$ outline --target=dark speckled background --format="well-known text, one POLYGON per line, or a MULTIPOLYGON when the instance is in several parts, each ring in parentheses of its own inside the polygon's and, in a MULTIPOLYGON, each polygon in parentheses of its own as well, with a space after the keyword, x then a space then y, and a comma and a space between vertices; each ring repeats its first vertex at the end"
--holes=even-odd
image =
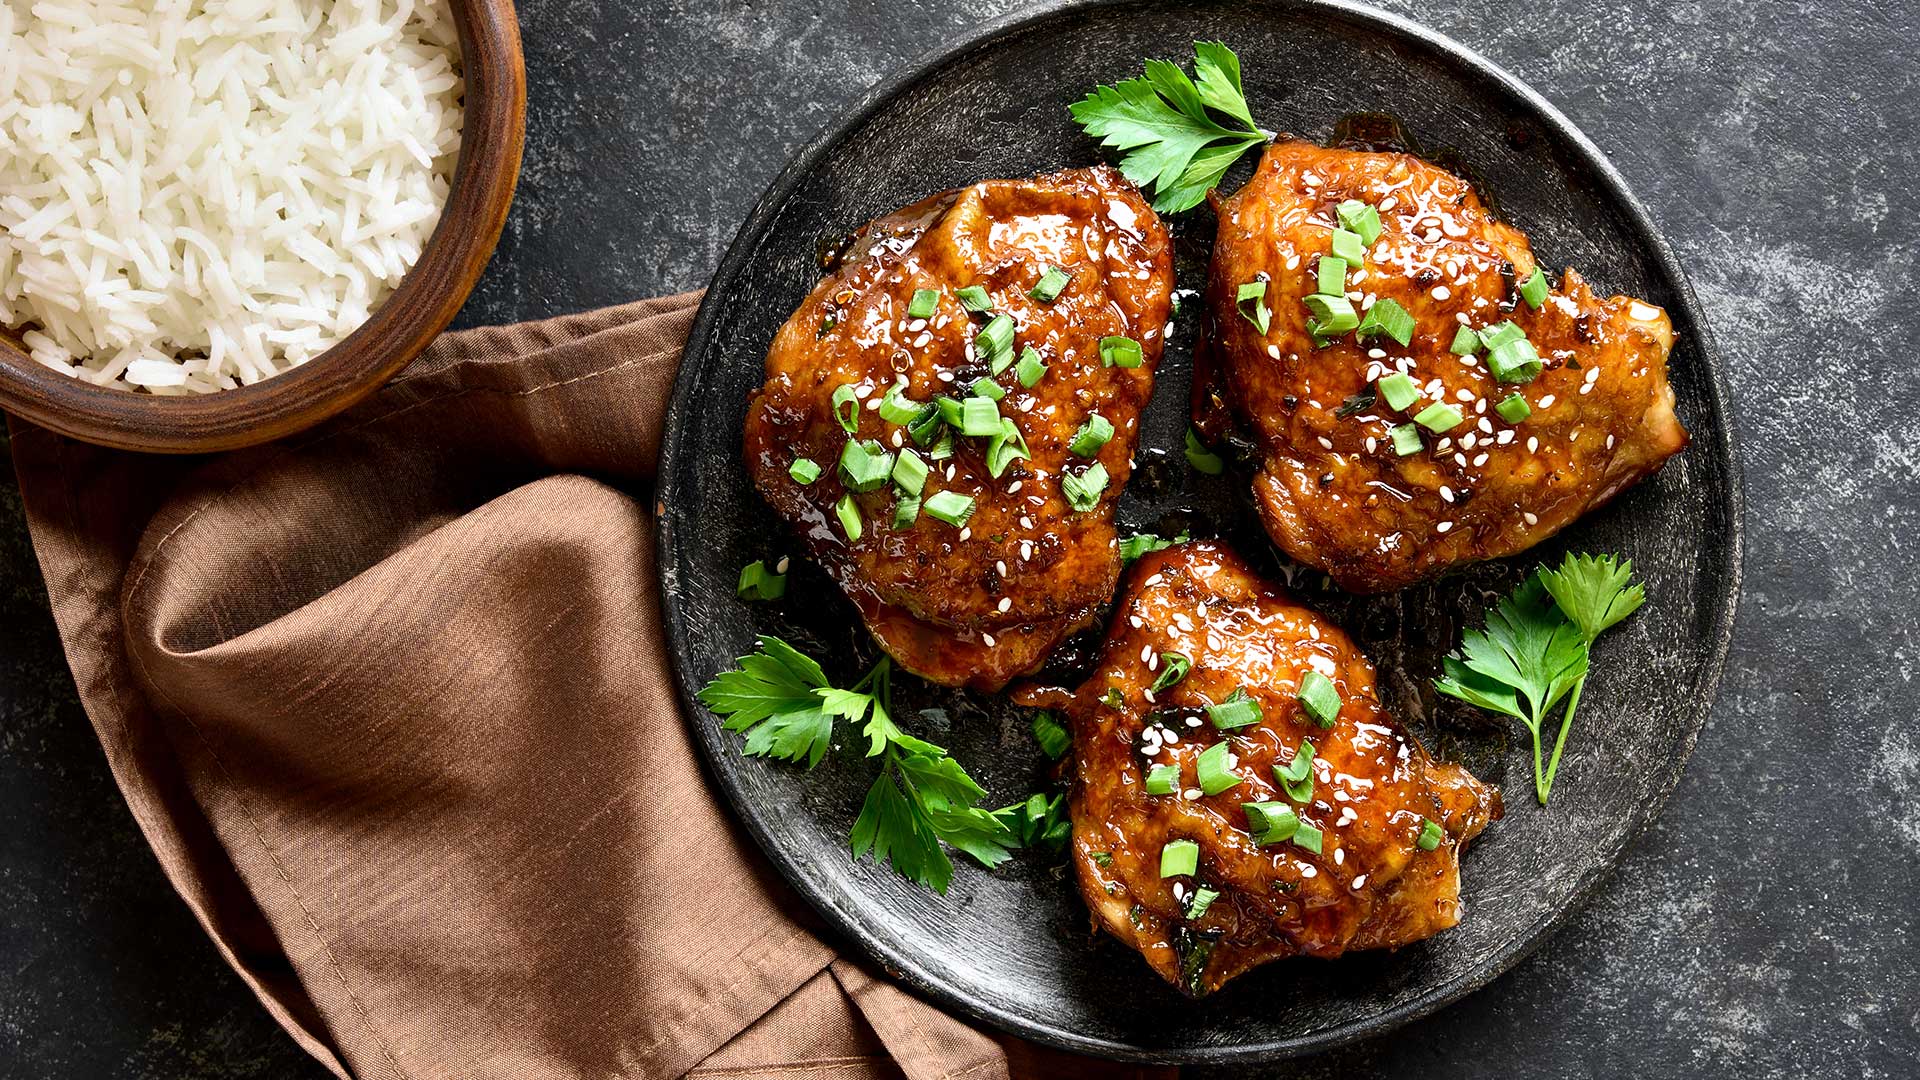
MULTIPOLYGON (((1912 1077, 1920 1065, 1920 693, 1913 688, 1920 586, 1904 553, 1915 537, 1920 385, 1912 378, 1920 201, 1912 187, 1920 128, 1920 9, 1908 2, 1397 1, 1381 5, 1451 34, 1533 84, 1612 156, 1688 267, 1724 354, 1748 488, 1746 591, 1724 687, 1680 790, 1586 911, 1515 972, 1457 1006, 1376 1042, 1277 1068, 1272 1077, 1912 1077)), ((506 237, 461 322, 471 325, 535 318, 703 284, 750 205, 789 155, 880 75, 1009 3, 628 3, 623 0, 522 0, 530 86, 527 162, 506 237)), ((287 1040, 221 962, 157 870, 113 787, 60 655, 10 477, 0 487, 0 1077, 317 1078, 326 1075, 287 1040)))

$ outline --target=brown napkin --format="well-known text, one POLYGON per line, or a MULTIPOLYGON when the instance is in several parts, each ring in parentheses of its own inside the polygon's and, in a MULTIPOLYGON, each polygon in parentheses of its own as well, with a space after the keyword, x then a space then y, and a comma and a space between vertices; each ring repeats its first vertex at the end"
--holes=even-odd
POLYGON ((959 1078, 1143 1075, 984 1035, 838 957, 808 907, 774 877, 707 788, 673 695, 660 628, 648 495, 670 386, 698 296, 684 295, 538 323, 446 335, 385 390, 325 426, 272 446, 203 459, 146 457, 93 448, 16 423, 11 444, 33 538, 79 693, 135 817, 169 876, 227 959, 299 1044, 340 1076, 486 1078, 725 1076, 959 1078))

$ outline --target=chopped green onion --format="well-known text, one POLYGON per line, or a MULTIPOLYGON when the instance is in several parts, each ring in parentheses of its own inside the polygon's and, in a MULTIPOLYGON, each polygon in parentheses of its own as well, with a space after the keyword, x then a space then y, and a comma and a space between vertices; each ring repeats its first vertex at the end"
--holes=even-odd
POLYGON ((796 459, 791 463, 788 471, 791 478, 796 482, 803 485, 809 485, 819 478, 822 470, 818 463, 810 458, 802 457, 796 459))
POLYGON ((1322 845, 1323 833, 1319 828, 1306 824, 1303 820, 1297 827, 1291 839, 1294 844, 1315 854, 1321 854, 1323 849, 1322 845))
POLYGON ((1088 419, 1076 432, 1069 446, 1070 452, 1083 457, 1093 457, 1113 438, 1114 430, 1113 425, 1097 412, 1090 415, 1088 419))
POLYGON ((916 445, 924 447, 931 443, 942 434, 946 422, 943 411, 937 403, 926 403, 913 419, 907 422, 907 433, 916 445))
POLYGON ((1368 388, 1346 398, 1335 411, 1336 418, 1343 419, 1349 418, 1373 407, 1378 402, 1378 396, 1375 390, 1368 388))
POLYGON ((1537 310, 1545 303, 1549 290, 1549 283, 1537 264, 1533 272, 1519 287, 1519 292, 1530 308, 1537 310))
POLYGON ((894 466, 894 455, 875 440, 857 441, 850 439, 843 449, 838 465, 840 481, 849 492, 860 493, 872 490, 885 483, 894 466))
POLYGON ((1166 539, 1148 534, 1133 534, 1119 541, 1118 548, 1124 563, 1130 563, 1151 552, 1163 550, 1176 544, 1186 542, 1189 537, 1183 533, 1173 539, 1166 539))
POLYGON ((1299 824, 1298 816, 1292 808, 1284 804, 1275 802, 1242 803, 1255 844, 1262 846, 1286 841, 1292 837, 1299 824))
POLYGON ((1084 512, 1092 510, 1098 502, 1101 494, 1108 484, 1109 476, 1103 465, 1096 461, 1080 474, 1062 473, 1060 479, 1061 492, 1067 497, 1069 504, 1075 511, 1084 512))
POLYGON ((1071 275, 1066 271, 1054 266, 1049 266, 1033 288, 1028 294, 1031 299, 1041 303, 1052 303, 1069 283, 1071 275))
POLYGON ((1058 760, 1071 745, 1071 735, 1049 711, 1038 711, 1033 717, 1031 728, 1034 738, 1049 759, 1058 760))
POLYGON ((1274 767, 1275 776, 1290 800, 1304 804, 1312 799, 1314 785, 1314 775, 1312 765, 1315 749, 1310 740, 1303 740, 1300 747, 1287 765, 1274 767))
POLYGON ((1169 842, 1163 846, 1160 859, 1160 878, 1166 878, 1187 875, 1192 875, 1197 871, 1199 848, 1197 842, 1182 839, 1169 842))
POLYGON ((1125 699, 1120 689, 1116 686, 1110 685, 1102 698, 1102 703, 1110 708, 1119 709, 1124 707, 1125 699))
POLYGON ((1220 894, 1218 890, 1203 886, 1195 889, 1189 900, 1185 918, 1189 920, 1197 920, 1203 916, 1220 894))
POLYGON ((973 437, 989 437, 1001 433, 1001 418, 995 400, 986 397, 972 396, 960 401, 960 417, 957 425, 962 435, 973 437))
POLYGON ((992 310, 993 305, 990 296, 984 288, 976 285, 956 289, 956 295, 966 310, 971 313, 982 313, 992 310))
POLYGON ((1314 325, 1312 332, 1317 336, 1334 335, 1357 328, 1360 324, 1360 319, 1349 300, 1343 296, 1336 297, 1314 294, 1303 297, 1303 302, 1312 313, 1314 325))
POLYGON ((915 290, 910 301, 907 312, 910 319, 925 319, 931 317, 936 311, 939 298, 939 291, 923 288, 915 290))
POLYGON ((1530 341, 1524 338, 1508 341, 1490 350, 1487 356, 1489 369, 1498 381, 1505 383, 1526 383, 1532 381, 1542 370, 1543 365, 1537 351, 1530 341))
POLYGON ((852 384, 843 384, 836 388, 831 397, 832 410, 839 424, 848 434, 856 433, 860 404, 856 393, 852 384))
POLYGON ((1370 247, 1380 235, 1382 225, 1378 210, 1374 207, 1358 200, 1344 200, 1335 210, 1342 226, 1358 235, 1362 243, 1370 247))
POLYGON ((917 521, 922 505, 922 499, 915 497, 899 499, 896 504, 893 519, 893 529, 902 530, 909 528, 917 521))
POLYGON ((882 398, 878 411, 883 419, 893 424, 909 424, 920 417, 926 405, 903 396, 904 386, 895 383, 882 398))
POLYGON ((1341 296, 1345 295, 1345 282, 1348 265, 1344 259, 1331 255, 1323 255, 1319 260, 1317 270, 1317 292, 1324 295, 1341 296))
POLYGON ((1492 350, 1508 342, 1520 340, 1525 337, 1524 331, 1516 324, 1508 320, 1480 330, 1478 336, 1484 348, 1492 350))
POLYGON ((1265 301, 1268 284, 1267 280, 1257 280, 1241 284, 1237 289, 1236 306, 1241 315, 1256 327, 1260 334, 1265 335, 1269 332, 1271 312, 1265 301), (1249 310, 1248 303, 1253 300, 1253 308, 1249 310))
POLYGON ((1425 447, 1417 424, 1400 424, 1392 427, 1389 433, 1393 449, 1397 455, 1403 457, 1418 453, 1425 447))
POLYGON ((891 478, 895 486, 908 496, 918 496, 922 493, 928 474, 928 468, 923 459, 911 448, 902 448, 897 454, 891 473, 891 478))
POLYGON ((1143 365, 1143 351, 1139 342, 1124 336, 1107 336, 1100 339, 1098 349, 1103 365, 1108 367, 1137 368, 1143 365))
POLYGON ((1173 794, 1180 788, 1180 772, 1178 764, 1158 764, 1153 766, 1146 777, 1145 790, 1148 794, 1168 795, 1173 794))
POLYGON ((1243 688, 1237 688, 1225 701, 1207 706, 1206 710, 1212 725, 1221 730, 1231 730, 1258 724, 1263 718, 1263 712, 1258 701, 1250 697, 1243 688))
POLYGON ((1340 696, 1334 684, 1327 676, 1316 670, 1309 670, 1301 679, 1296 698, 1303 709, 1321 728, 1332 728, 1342 705, 1340 696))
POLYGON ((1209 796, 1216 795, 1240 784, 1243 779, 1230 771, 1229 761, 1230 755, 1228 744, 1223 741, 1214 744, 1202 752, 1197 761, 1197 779, 1202 792, 1209 796))
POLYGON ((835 505, 835 512, 843 531, 849 542, 859 541, 863 531, 859 508, 850 494, 843 494, 835 505))
POLYGON ((974 396, 984 397, 996 402, 1003 400, 1006 391, 993 379, 989 377, 981 377, 971 386, 971 391, 974 396))
POLYGON ((962 423, 964 412, 960 399, 944 395, 934 400, 944 423, 957 427, 962 423))
POLYGON ((1408 375, 1402 372, 1396 372, 1380 378, 1377 383, 1379 396, 1394 410, 1404 410, 1420 397, 1418 387, 1408 375))
POLYGON ((1220 475, 1224 469, 1224 460, 1209 450, 1200 440, 1196 430, 1190 427, 1185 436, 1185 456, 1189 463, 1195 470, 1210 475, 1220 475))
POLYGON ((1365 263, 1367 245, 1358 233, 1338 226, 1332 232, 1330 245, 1333 255, 1342 259, 1350 266, 1358 267, 1365 263))
POLYGON ((1015 370, 1017 379, 1023 387, 1030 388, 1039 382, 1049 369, 1042 361, 1040 355, 1030 346, 1024 346, 1021 351, 1015 370))
POLYGON ((988 441, 986 461, 990 475, 999 478, 1014 461, 1031 457, 1028 445, 1012 418, 1002 417, 1000 423, 1000 431, 988 441))
POLYGON ((1449 404, 1436 402, 1422 410, 1414 416, 1415 423, 1437 434, 1446 432, 1459 425, 1463 420, 1463 416, 1457 408, 1449 404))
POLYGON ((1520 392, 1514 392, 1497 404, 1496 413, 1511 424, 1519 424, 1531 415, 1531 406, 1520 392))
POLYGON ((1011 362, 1015 323, 1013 317, 1004 313, 995 316, 975 337, 976 352, 989 359, 996 374, 1011 362))
POLYGON ((942 491, 924 499, 923 508, 928 515, 948 524, 957 527, 964 525, 974 510, 974 499, 950 491, 942 491))
POLYGON ((1416 842, 1419 849, 1427 851, 1435 850, 1441 842, 1444 836, 1444 831, 1438 823, 1423 817, 1421 827, 1416 842))
POLYGON ((1454 338, 1450 346, 1450 353, 1463 356, 1477 354, 1481 347, 1481 340, 1478 334, 1465 325, 1460 325, 1457 330, 1454 338))
POLYGON ((942 429, 937 440, 928 451, 927 457, 931 461, 942 461, 951 458, 954 452, 954 437, 951 428, 942 429))
POLYGON ((742 568, 736 588, 737 597, 748 600, 776 600, 784 595, 786 584, 786 575, 772 573, 763 561, 757 560, 742 568))
POLYGON ((1404 346, 1409 345, 1415 325, 1412 315, 1397 302, 1389 298, 1380 298, 1369 310, 1357 329, 1358 336, 1365 337, 1382 333, 1404 346))
POLYGON ((1168 651, 1159 653, 1163 668, 1149 690, 1158 693, 1170 688, 1183 680, 1191 669, 1191 661, 1186 655, 1176 652, 1168 651))

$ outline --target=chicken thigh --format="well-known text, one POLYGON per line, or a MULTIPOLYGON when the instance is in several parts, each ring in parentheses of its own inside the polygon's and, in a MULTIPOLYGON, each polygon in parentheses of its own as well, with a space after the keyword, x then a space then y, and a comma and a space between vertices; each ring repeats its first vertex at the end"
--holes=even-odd
POLYGON ((756 486, 850 597, 881 646, 906 668, 938 683, 992 690, 1039 666, 1056 643, 1088 624, 1113 593, 1120 566, 1112 509, 1131 472, 1139 414, 1150 397, 1171 307, 1172 261, 1167 232, 1138 191, 1114 169, 1067 170, 1023 181, 988 181, 937 195, 869 223, 778 333, 767 355, 765 383, 751 398, 745 429, 745 457, 756 486))
POLYGON ((1218 542, 1193 542, 1145 556, 1131 569, 1097 669, 1076 692, 1022 688, 1023 704, 1060 707, 1073 721, 1073 863, 1096 924, 1142 953, 1151 968, 1190 994, 1205 994, 1264 961, 1301 954, 1332 958, 1348 950, 1397 947, 1429 937, 1460 920, 1459 858, 1463 847, 1500 813, 1499 795, 1457 765, 1437 763, 1378 705, 1374 669, 1344 633, 1259 576, 1218 542))
POLYGON ((1505 556, 1527 549, 1654 470, 1686 444, 1665 370, 1674 332, 1663 309, 1622 295, 1601 300, 1571 268, 1552 286, 1520 231, 1494 219, 1467 181, 1408 154, 1332 149, 1290 140, 1269 147, 1249 184, 1232 197, 1214 199, 1219 219, 1194 405, 1201 432, 1217 438, 1234 420, 1255 445, 1254 499, 1267 531, 1288 556, 1323 570, 1350 592, 1384 592, 1436 574, 1457 563, 1505 556))

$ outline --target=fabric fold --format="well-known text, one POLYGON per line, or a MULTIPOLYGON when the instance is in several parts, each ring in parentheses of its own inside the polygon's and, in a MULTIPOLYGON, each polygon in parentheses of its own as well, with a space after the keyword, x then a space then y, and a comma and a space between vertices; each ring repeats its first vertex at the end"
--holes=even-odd
POLYGON ((320 428, 275 445, 207 459, 148 458, 88 447, 16 423, 11 440, 32 534, 80 695, 130 807, 167 873, 228 960, 300 1045, 341 1077, 555 1078, 702 1075, 985 1077, 1064 1074, 1046 1054, 983 1034, 837 957, 814 916, 739 835, 709 790, 676 702, 661 630, 649 492, 671 383, 698 296, 689 294, 539 323, 447 334, 387 388, 320 428))

